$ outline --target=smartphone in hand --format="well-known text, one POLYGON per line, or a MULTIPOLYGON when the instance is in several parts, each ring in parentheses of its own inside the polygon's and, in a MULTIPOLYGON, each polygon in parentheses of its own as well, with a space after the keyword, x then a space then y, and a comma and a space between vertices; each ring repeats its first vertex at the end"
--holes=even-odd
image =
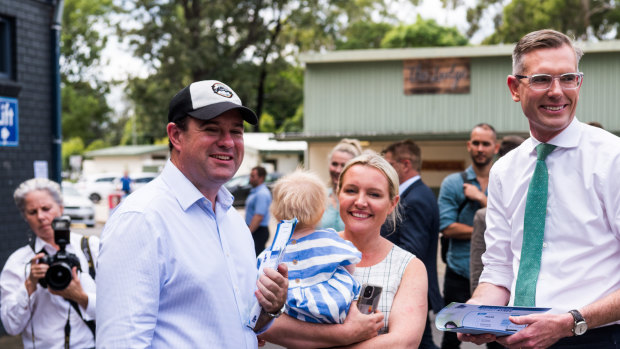
POLYGON ((376 311, 382 289, 382 287, 368 284, 363 284, 359 298, 357 303, 359 311, 365 314, 370 314, 376 311))

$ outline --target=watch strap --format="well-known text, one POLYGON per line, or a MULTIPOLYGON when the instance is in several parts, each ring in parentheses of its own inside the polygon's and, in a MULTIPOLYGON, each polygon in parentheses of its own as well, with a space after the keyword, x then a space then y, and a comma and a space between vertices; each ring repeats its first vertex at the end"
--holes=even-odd
POLYGON ((267 312, 265 312, 269 317, 273 319, 277 318, 281 315, 282 315, 284 311, 284 306, 277 311, 273 313, 267 312))
POLYGON ((578 324, 582 324, 587 326, 585 319, 582 315, 578 310, 573 309, 568 312, 573 316, 574 321, 574 325, 573 326, 572 331, 574 335, 581 335, 586 331, 579 333, 578 334, 575 330, 578 324))

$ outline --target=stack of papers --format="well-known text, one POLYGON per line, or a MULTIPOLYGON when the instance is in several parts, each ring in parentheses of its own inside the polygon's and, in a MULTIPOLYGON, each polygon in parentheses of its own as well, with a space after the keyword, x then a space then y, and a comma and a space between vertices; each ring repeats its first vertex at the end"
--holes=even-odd
POLYGON ((482 334, 486 333, 493 334, 497 336, 504 336, 516 333, 528 325, 516 325, 509 320, 509 316, 519 316, 546 312, 552 308, 522 307, 492 306, 488 305, 477 305, 452 302, 438 313, 435 320, 435 324, 438 330, 474 334, 482 334))

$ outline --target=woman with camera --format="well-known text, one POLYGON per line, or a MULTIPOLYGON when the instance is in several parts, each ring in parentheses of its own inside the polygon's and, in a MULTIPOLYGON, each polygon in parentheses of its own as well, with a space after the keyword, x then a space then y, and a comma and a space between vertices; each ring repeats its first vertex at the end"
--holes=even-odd
POLYGON ((381 288, 378 305, 379 312, 367 315, 361 313, 357 307, 352 304, 343 324, 318 324, 299 321, 287 315, 283 315, 275 321, 271 328, 258 338, 288 347, 308 347, 312 348, 340 346, 359 348, 417 348, 420 343, 425 325, 427 309, 427 276, 424 264, 410 253, 398 247, 380 235, 381 226, 387 219, 396 220, 399 186, 398 175, 388 162, 377 154, 364 154, 349 161, 342 171, 337 189, 341 217, 344 222, 344 230, 340 235, 345 239, 351 241, 362 254, 362 259, 356 266, 353 276, 360 284, 369 284, 377 287, 361 294, 358 303, 363 302, 381 288))
POLYGON ((15 203, 35 237, 29 236, 30 243, 14 252, 8 259, 0 275, 0 310, 2 323, 7 332, 12 335, 22 334, 24 348, 95 348, 94 325, 96 303, 95 298, 96 288, 94 280, 90 273, 94 274, 94 267, 99 249, 99 239, 92 237, 83 241, 79 234, 69 233, 70 220, 66 216, 59 220, 54 218, 62 216, 63 208, 61 189, 57 183, 44 178, 34 178, 21 183, 14 193, 15 203), (48 273, 51 264, 53 273, 48 273), (88 260, 92 262, 90 269, 88 260))

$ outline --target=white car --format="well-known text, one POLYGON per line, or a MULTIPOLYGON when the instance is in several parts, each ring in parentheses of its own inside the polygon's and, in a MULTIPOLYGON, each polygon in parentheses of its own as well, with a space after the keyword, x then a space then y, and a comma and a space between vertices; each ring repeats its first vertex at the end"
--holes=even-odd
POLYGON ((128 176, 132 179, 131 186, 131 192, 132 192, 140 188, 158 176, 160 174, 153 172, 140 172, 142 173, 137 173, 131 174, 128 176))
POLYGON ((76 184, 76 189, 89 198, 92 202, 97 203, 103 200, 107 200, 110 193, 117 191, 117 187, 122 174, 116 173, 103 173, 99 174, 90 175, 80 178, 76 184))
POLYGON ((64 214, 70 216, 71 220, 71 223, 84 224, 88 227, 95 227, 95 212, 93 203, 87 198, 80 193, 69 183, 63 182, 62 185, 62 191, 64 207, 64 214))

